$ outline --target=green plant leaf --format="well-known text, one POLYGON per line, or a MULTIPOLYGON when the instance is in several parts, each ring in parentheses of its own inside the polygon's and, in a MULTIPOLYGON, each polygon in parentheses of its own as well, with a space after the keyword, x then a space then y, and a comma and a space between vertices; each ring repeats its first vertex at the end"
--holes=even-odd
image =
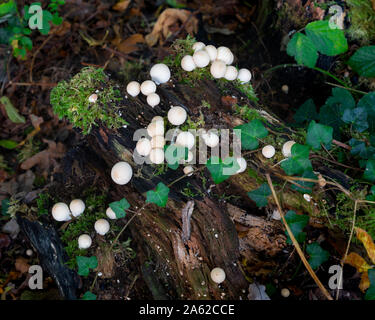
POLYGON ((0 17, 5 15, 8 14, 16 12, 17 10, 16 4, 14 0, 9 0, 11 1, 7 1, 4 3, 0 4, 0 17))
MULTIPOLYGON (((306 233, 302 231, 307 225, 309 221, 309 216, 305 215, 299 215, 294 212, 294 211, 290 210, 286 213, 285 217, 286 221, 290 228, 294 236, 299 243, 304 242, 306 238, 306 233)), ((285 231, 287 236, 287 242, 288 244, 292 244, 292 242, 287 232, 288 231, 285 231)))
MULTIPOLYGON (((300 192, 303 193, 311 194, 312 193, 312 189, 315 183, 313 182, 304 181, 300 180, 302 181, 295 181, 299 186, 298 186, 294 184, 291 185, 291 188, 300 192)), ((303 178, 313 179, 317 180, 317 178, 315 174, 311 170, 307 170, 300 176, 303 178)))
POLYGON ((373 182, 375 182, 375 160, 371 160, 373 159, 366 161, 366 166, 365 171, 363 177, 366 180, 373 182))
POLYGON ((170 190, 164 183, 160 182, 159 182, 155 190, 151 190, 146 193, 147 196, 146 203, 153 203, 160 207, 165 207, 168 199, 168 195, 170 190))
POLYGON ((312 269, 316 269, 322 264, 328 260, 330 255, 328 251, 322 249, 318 243, 314 242, 315 243, 308 244, 306 248, 307 253, 310 257, 308 261, 312 269))
POLYGON ((215 184, 218 184, 226 180, 231 176, 235 174, 240 168, 239 164, 238 163, 235 159, 231 157, 227 157, 227 158, 223 160, 216 156, 213 156, 207 161, 206 166, 210 172, 213 180, 215 184))
POLYGON ((14 123, 25 123, 26 121, 24 117, 18 113, 18 111, 13 105, 9 99, 8 97, 4 96, 0 98, 0 103, 2 103, 5 107, 6 112, 9 119, 14 123))
POLYGON ((361 76, 370 78, 375 77, 375 47, 374 45, 372 46, 365 46, 358 49, 348 61, 348 65, 361 76))
POLYGON ((312 171, 312 165, 309 159, 309 155, 310 149, 308 146, 295 143, 291 149, 291 156, 282 162, 281 163, 281 168, 285 171, 287 175, 295 175, 293 174, 302 175, 306 171, 312 171))
POLYGON ((98 265, 97 257, 95 256, 88 257, 80 256, 76 256, 76 260, 78 267, 78 274, 82 276, 88 276, 90 269, 95 269, 98 265))
POLYGON ((17 147, 18 145, 18 143, 14 141, 10 140, 0 140, 0 147, 2 147, 8 149, 13 149, 17 147))
POLYGON ((268 184, 267 183, 263 183, 258 189, 248 192, 247 195, 256 203, 257 207, 265 207, 268 203, 268 198, 271 194, 271 190, 268 184))
POLYGON ((86 291, 84 295, 82 296, 82 300, 96 300, 97 298, 97 296, 91 292, 90 291, 86 291))
POLYGON ((357 105, 358 108, 363 108, 366 110, 367 114, 367 121, 369 126, 369 130, 372 134, 373 133, 375 132, 375 92, 370 92, 364 96, 360 99, 357 105))
POLYGON ((115 213, 116 214, 116 218, 124 218, 126 215, 126 210, 130 208, 130 203, 129 205, 128 201, 124 198, 119 201, 110 203, 109 206, 115 213))
POLYGON ((363 159, 375 159, 375 148, 371 146, 367 146, 365 142, 364 141, 360 141, 353 138, 349 141, 349 145, 353 148, 351 150, 351 154, 360 156, 363 159))
POLYGON ((306 27, 305 30, 307 37, 310 38, 313 43, 319 52, 325 55, 329 56, 333 56, 344 53, 348 50, 348 44, 344 34, 343 30, 339 29, 331 29, 329 25, 329 21, 325 20, 310 22, 306 27))
POLYGON ((258 119, 255 119, 250 122, 236 127, 235 127, 235 133, 238 137, 238 132, 236 132, 238 130, 240 130, 241 134, 241 145, 243 150, 253 150, 259 147, 259 143, 258 139, 264 138, 268 135, 268 131, 264 126, 262 122, 258 119))
POLYGON ((63 20, 64 19, 57 14, 59 13, 55 13, 54 15, 53 13, 52 23, 57 26, 62 24, 63 20))
POLYGON ((178 8, 184 8, 187 7, 183 4, 178 3, 176 0, 166 0, 167 5, 171 6, 169 7, 178 8))
POLYGON ((318 114, 316 110, 316 106, 313 100, 309 99, 299 107, 293 117, 296 123, 301 124, 313 120, 317 120, 319 119, 318 114))
POLYGON ((10 200, 8 199, 3 199, 1 202, 1 212, 3 216, 7 216, 8 214, 8 209, 10 204, 10 200))
POLYGON ((299 32, 292 37, 287 46, 287 51, 288 55, 293 56, 297 62, 297 63, 311 68, 315 67, 318 57, 318 53, 316 48, 314 44, 310 38, 299 32))
POLYGON ((43 18, 42 22, 43 28, 38 31, 43 35, 47 35, 49 32, 51 27, 49 22, 53 20, 53 15, 47 10, 43 10, 43 18))
POLYGON ((368 270, 368 275, 370 283, 370 286, 367 290, 365 296, 365 300, 375 300, 375 269, 372 269, 368 270))
POLYGON ((357 107, 359 108, 345 110, 345 111, 342 118, 343 122, 350 124, 352 124, 354 129, 355 129, 359 132, 362 132, 368 129, 367 114, 367 113, 366 109, 362 107, 357 107))
POLYGON ((316 150, 320 150, 321 149, 321 145, 322 143, 325 147, 330 148, 333 137, 333 128, 328 126, 317 123, 313 120, 312 120, 309 125, 307 130, 306 143, 316 150))

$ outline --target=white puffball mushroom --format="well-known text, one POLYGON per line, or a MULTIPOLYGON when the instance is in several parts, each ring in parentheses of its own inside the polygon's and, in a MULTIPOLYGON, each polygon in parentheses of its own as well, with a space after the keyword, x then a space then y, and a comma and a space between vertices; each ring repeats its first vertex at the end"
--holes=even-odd
POLYGON ((153 149, 157 148, 158 149, 163 149, 165 144, 165 141, 164 136, 153 136, 151 140, 151 148, 153 149))
POLYGON ((200 68, 206 67, 210 62, 210 58, 207 52, 203 50, 198 50, 200 51, 196 51, 193 55, 193 59, 196 66, 200 68))
POLYGON ((192 56, 188 55, 187 55, 183 57, 181 61, 181 65, 182 69, 189 72, 194 70, 196 67, 196 65, 194 61, 192 56))
POLYGON ((179 106, 173 106, 168 112, 168 121, 173 125, 178 126, 184 123, 187 118, 187 113, 185 109, 179 106))
POLYGON ((202 137, 204 141, 207 146, 212 148, 216 147, 219 143, 219 139, 218 135, 212 132, 208 132, 208 133, 202 135, 202 137))
POLYGON ((71 201, 69 207, 71 212, 74 217, 77 217, 83 213, 85 209, 85 203, 80 199, 75 199, 71 201))
POLYGON ((217 55, 216 59, 218 60, 222 60, 223 61, 228 65, 232 63, 234 58, 232 53, 230 49, 226 47, 220 46, 222 47, 217 48, 217 55))
POLYGON ((152 118, 151 122, 153 122, 160 121, 164 123, 164 121, 163 117, 159 116, 156 116, 152 118))
POLYGON ((290 295, 290 290, 286 288, 283 288, 281 291, 281 296, 285 298, 288 298, 290 295))
POLYGON ((132 81, 130 82, 129 82, 126 88, 128 94, 134 97, 138 96, 140 92, 140 84, 136 81, 132 81))
POLYGON ((109 230, 110 229, 110 225, 108 221, 104 219, 100 219, 95 222, 94 227, 96 232, 101 235, 105 235, 109 230))
POLYGON ((92 243, 92 240, 90 236, 86 234, 83 234, 79 236, 78 241, 78 245, 79 249, 86 249, 90 247, 92 243))
POLYGON ((171 75, 170 70, 168 66, 162 63, 158 63, 160 64, 155 64, 150 70, 150 75, 152 80, 157 84, 161 84, 167 82, 170 78, 171 75))
POLYGON ((268 145, 262 148, 262 153, 264 157, 270 159, 268 158, 272 158, 275 154, 275 149, 272 145, 268 145))
POLYGON ((156 149, 152 149, 150 153, 150 161, 155 164, 162 164, 164 161, 164 156, 165 158, 164 151, 164 150, 160 148, 154 148, 156 149))
POLYGON ((240 168, 238 169, 236 173, 241 173, 245 171, 247 167, 247 161, 242 157, 240 157, 236 159, 238 164, 239 164, 240 168))
POLYGON ((292 140, 288 140, 290 141, 285 142, 282 148, 282 153, 284 156, 285 157, 290 157, 291 155, 291 149, 292 147, 296 142, 292 140))
POLYGON ((210 69, 211 75, 215 78, 221 78, 225 75, 227 67, 224 61, 220 60, 215 60, 211 65, 210 69))
POLYGON ((26 251, 26 255, 31 257, 33 254, 33 250, 31 249, 27 249, 26 251))
POLYGON ((311 197, 309 194, 304 194, 303 196, 306 201, 309 202, 310 202, 312 198, 311 197))
POLYGON ((164 134, 164 122, 162 121, 154 121, 149 124, 147 128, 147 131, 150 137, 159 136, 165 135, 164 134))
POLYGON ((71 219, 69 207, 65 203, 61 202, 57 203, 52 207, 52 214, 53 218, 57 221, 67 221, 71 219))
POLYGON ((194 168, 191 166, 187 166, 185 167, 184 167, 183 171, 185 175, 190 176, 192 176, 194 171, 194 168))
POLYGON ((122 161, 117 163, 112 167, 111 174, 112 180, 117 184, 121 185, 125 185, 126 184, 131 180, 133 173, 132 167, 126 162, 122 161))
POLYGON ((289 89, 288 85, 283 85, 281 88, 282 91, 286 94, 288 94, 289 93, 289 89))
POLYGON ((140 89, 143 95, 148 96, 150 94, 155 92, 156 90, 156 85, 153 81, 149 80, 147 80, 141 83, 140 89))
POLYGON ((158 94, 154 93, 150 93, 147 97, 147 99, 146 99, 148 104, 152 107, 154 107, 160 103, 160 98, 158 94))
POLYGON ((193 44, 192 48, 194 51, 195 52, 201 50, 205 48, 205 44, 202 42, 197 42, 193 44))
POLYGON ((112 220, 117 219, 115 212, 109 207, 106 210, 106 214, 108 218, 112 220))
POLYGON ((211 62, 215 60, 216 60, 217 56, 217 50, 215 46, 211 45, 207 45, 204 49, 208 54, 210 58, 210 60, 211 62))
POLYGON ((234 60, 234 56, 232 52, 230 52, 230 57, 227 62, 228 62, 227 65, 231 65, 232 64, 234 60))
POLYGON ((239 70, 238 73, 237 79, 243 84, 248 82, 250 81, 252 77, 251 73, 248 69, 244 68, 243 68, 239 70))
POLYGON ((94 94, 90 95, 88 99, 90 103, 95 103, 96 102, 98 98, 97 94, 94 94))
POLYGON ((210 274, 212 281, 218 284, 222 283, 225 280, 226 276, 225 272, 222 268, 217 267, 213 269, 212 269, 210 274))
POLYGON ((146 138, 142 138, 137 142, 136 147, 136 149, 139 155, 144 156, 148 156, 151 150, 152 149, 150 140, 146 138))
POLYGON ((225 73, 224 78, 230 81, 232 81, 236 79, 238 75, 238 71, 236 67, 232 66, 228 66, 225 73))
POLYGON ((176 145, 182 146, 187 148, 190 149, 194 146, 195 142, 195 138, 193 134, 191 132, 185 131, 187 132, 180 132, 177 136, 176 141, 176 145))

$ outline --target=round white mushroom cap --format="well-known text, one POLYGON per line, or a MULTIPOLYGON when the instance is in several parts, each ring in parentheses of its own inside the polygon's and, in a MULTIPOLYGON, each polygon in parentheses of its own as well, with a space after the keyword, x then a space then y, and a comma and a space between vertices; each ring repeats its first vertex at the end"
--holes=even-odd
POLYGON ((191 166, 188 166, 184 167, 183 171, 185 175, 192 176, 194 171, 194 168, 191 166))
POLYGON ((90 103, 95 103, 96 102, 98 98, 97 94, 94 94, 90 95, 88 99, 90 103))
POLYGON ((154 107, 160 103, 160 98, 158 94, 156 93, 151 93, 147 96, 147 100, 146 98, 148 104, 152 107, 154 107))
POLYGON ((61 202, 57 203, 52 207, 52 214, 53 218, 57 221, 67 221, 71 219, 69 207, 65 203, 61 202))
POLYGON ((75 199, 71 201, 69 207, 71 212, 74 217, 76 217, 80 215, 84 212, 85 208, 85 203, 80 199, 75 199))
POLYGON ((205 44, 202 42, 197 42, 193 44, 192 49, 195 51, 193 52, 204 49, 205 48, 205 44))
POLYGON ((207 52, 203 50, 198 50, 200 51, 196 51, 193 55, 193 59, 196 66, 200 68, 206 67, 210 62, 210 58, 207 52))
POLYGON ((26 252, 27 257, 28 256, 32 256, 33 254, 33 250, 31 249, 27 249, 26 252))
POLYGON ((216 133, 210 132, 203 134, 202 137, 206 145, 212 148, 216 147, 219 143, 219 137, 216 133))
POLYGON ((92 243, 92 240, 90 236, 86 234, 83 234, 79 236, 78 241, 78 245, 79 249, 86 249, 90 247, 92 243))
POLYGON ((281 291, 281 296, 285 298, 288 298, 290 295, 290 290, 287 288, 283 288, 281 291))
POLYGON ((151 143, 149 139, 145 138, 141 138, 137 143, 136 145, 136 149, 139 155, 144 156, 148 156, 152 148, 151 147, 151 143))
POLYGON ((159 136, 165 135, 164 134, 164 122, 162 121, 154 121, 150 123, 147 128, 147 131, 150 137, 159 136))
POLYGON ((152 118, 151 122, 160 121, 164 123, 164 121, 163 117, 159 116, 156 116, 152 118))
POLYGON ((187 132, 180 132, 177 136, 176 141, 176 145, 182 146, 187 148, 190 149, 194 146, 195 142, 195 138, 193 134, 191 132, 185 131, 187 132))
POLYGON ((262 153, 265 158, 272 158, 275 154, 275 149, 272 145, 268 145, 262 148, 262 153))
POLYGON ((100 219, 95 222, 94 227, 96 232, 101 235, 105 235, 109 230, 110 229, 110 225, 108 221, 104 219, 100 219))
POLYGON ((131 180, 133 172, 132 167, 126 162, 122 161, 117 163, 112 167, 111 174, 112 180, 117 184, 121 185, 125 185, 126 184, 131 180))
POLYGON ((289 157, 293 154, 291 154, 291 149, 292 147, 296 142, 292 140, 288 140, 290 141, 285 142, 282 148, 282 153, 284 156, 285 157, 289 157))
POLYGON ((230 81, 232 81, 236 79, 238 75, 238 71, 236 67, 232 66, 228 66, 225 73, 224 78, 230 81))
POLYGON ((240 157, 236 159, 238 164, 239 164, 240 168, 238 169, 236 173, 241 173, 245 171, 247 167, 247 163, 246 159, 242 158, 244 157, 240 157))
POLYGON ((109 207, 106 209, 106 214, 108 218, 113 220, 116 219, 117 219, 115 212, 109 207))
POLYGON ((207 45, 204 49, 208 54, 210 58, 210 60, 211 62, 215 60, 216 60, 217 56, 217 50, 215 46, 211 45, 207 45))
POLYGON ((243 68, 239 70, 238 73, 237 79, 242 83, 246 83, 250 81, 252 77, 251 72, 247 69, 243 68))
POLYGON ((226 47, 222 46, 218 48, 217 49, 217 55, 216 59, 224 61, 227 65, 230 65, 233 61, 234 58, 232 53, 230 49, 226 47))
POLYGON ((195 63, 192 56, 188 55, 187 55, 183 57, 181 61, 181 65, 182 69, 189 72, 194 70, 196 67, 195 63))
POLYGON ((177 126, 182 124, 186 121, 187 117, 187 113, 185 109, 179 106, 173 106, 168 112, 168 121, 173 125, 177 126))
POLYGON ((168 66, 162 63, 158 63, 160 64, 156 64, 151 68, 150 73, 150 75, 153 81, 157 84, 161 84, 167 82, 170 78, 171 74, 170 70, 168 66))
POLYGON ((136 81, 133 81, 129 82, 126 89, 128 94, 132 96, 133 97, 137 97, 140 92, 140 84, 136 81))
POLYGON ((220 60, 215 60, 211 65, 210 69, 211 75, 215 78, 221 78, 225 75, 227 67, 224 61, 220 60))
POLYGON ((147 96, 150 94, 155 92, 156 90, 156 85, 153 81, 149 80, 147 80, 141 83, 140 89, 142 93, 143 94, 147 96))
POLYGON ((213 269, 212 269, 210 274, 212 281, 218 284, 222 283, 225 280, 226 276, 225 272, 222 268, 217 267, 213 269))
POLYGON ((161 149, 164 148, 165 142, 164 136, 153 136, 151 140, 151 148, 157 148, 161 149))
POLYGON ((165 158, 164 151, 164 150, 160 148, 154 148, 156 149, 152 149, 150 153, 150 161, 155 164, 160 164, 164 162, 164 156, 165 158))

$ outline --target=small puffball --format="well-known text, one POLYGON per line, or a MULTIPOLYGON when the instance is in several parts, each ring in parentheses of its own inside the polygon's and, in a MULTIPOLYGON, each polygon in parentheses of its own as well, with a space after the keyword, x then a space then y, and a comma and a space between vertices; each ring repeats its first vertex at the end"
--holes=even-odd
POLYGON ((238 169, 236 173, 241 173, 245 171, 247 167, 247 161, 242 157, 236 159, 238 164, 239 164, 240 168, 238 169))
POLYGON ((250 81, 252 77, 251 72, 247 69, 243 68, 238 71, 238 75, 237 78, 242 84, 246 83, 250 81))
POLYGON ((232 64, 234 60, 234 56, 232 52, 230 54, 230 59, 229 57, 227 65, 231 65, 232 64))
POLYGON ((90 95, 88 99, 90 103, 95 103, 96 102, 98 98, 97 94, 94 94, 90 95))
POLYGON ((196 67, 196 65, 194 61, 192 56, 188 55, 187 55, 183 57, 181 61, 181 65, 182 69, 189 72, 194 70, 196 67))
POLYGON ((236 79, 238 75, 238 71, 236 67, 232 66, 228 66, 225 73, 224 78, 230 81, 232 81, 236 79))
POLYGON ((211 62, 215 60, 216 60, 217 56, 217 50, 215 46, 211 45, 207 45, 204 49, 208 54, 210 58, 210 60, 211 62))
POLYGON ((285 298, 288 298, 290 296, 290 292, 289 289, 285 288, 284 287, 281 291, 281 296, 285 298))
POLYGON ((213 269, 212 270, 210 275, 212 280, 212 281, 218 284, 222 283, 225 280, 226 276, 225 271, 221 268, 217 267, 213 269))
POLYGON ((108 218, 113 220, 116 219, 117 219, 115 212, 109 207, 106 209, 106 214, 108 218))
POLYGON ((100 219, 95 222, 94 227, 96 232, 101 235, 105 235, 109 230, 110 229, 110 225, 108 221, 104 219, 100 219))
POLYGON ((197 42, 193 44, 192 48, 194 51, 195 52, 201 50, 205 48, 205 44, 202 42, 197 42))
POLYGON ((262 153, 265 158, 272 158, 275 154, 275 149, 272 145, 268 145, 262 148, 262 153))
POLYGON ((288 94, 289 93, 289 89, 288 85, 283 85, 281 88, 282 91, 286 94, 288 94))
POLYGON ((195 142, 195 138, 193 134, 191 132, 185 131, 187 132, 180 132, 177 136, 176 141, 176 145, 182 146, 187 148, 190 149, 194 146, 195 142))
POLYGON ((150 73, 150 75, 153 81, 157 84, 161 84, 167 82, 170 78, 171 75, 170 70, 168 66, 162 63, 158 63, 160 64, 156 64, 151 68, 150 73))
POLYGON ((85 203, 80 199, 75 199, 71 201, 69 207, 71 212, 74 217, 77 217, 83 213, 85 209, 85 203))
POLYGON ((215 78, 221 78, 225 75, 227 67, 224 61, 220 60, 215 60, 212 64, 210 68, 211 75, 215 78))
POLYGON ((196 51, 193 55, 193 59, 196 66, 200 68, 206 67, 210 62, 210 58, 207 52, 203 50, 199 50, 201 51, 196 51))
POLYGON ((160 103, 160 99, 159 95, 155 93, 152 93, 147 96, 147 103, 152 107, 154 107, 160 103))
POLYGON ((184 123, 187 117, 187 113, 185 109, 179 106, 173 106, 168 112, 168 121, 173 125, 178 126, 184 123))
POLYGON ((155 92, 156 90, 156 85, 153 81, 149 80, 147 80, 141 83, 140 89, 142 93, 143 94, 147 96, 150 94, 155 92))
POLYGON ((306 201, 309 202, 310 202, 312 198, 311 197, 309 194, 304 194, 303 196, 306 201))
POLYGON ((164 134, 164 122, 160 121, 154 121, 149 124, 147 128, 147 131, 150 137, 159 136, 163 136, 164 134))
POLYGON ((222 47, 217 48, 217 55, 216 59, 219 60, 221 60, 228 65, 232 63, 234 58, 232 53, 230 49, 222 46, 222 47))
POLYGON ((90 247, 92 243, 92 240, 90 236, 86 234, 83 234, 79 236, 78 241, 78 245, 79 249, 86 249, 90 247))
POLYGON ((151 140, 151 148, 153 149, 157 148, 158 149, 163 149, 165 144, 165 141, 164 136, 153 136, 151 140))
POLYGON ((183 171, 185 175, 190 176, 192 176, 194 171, 194 168, 191 166, 187 166, 185 167, 184 167, 183 171))
POLYGON ((153 122, 160 121, 164 123, 164 121, 163 117, 159 116, 156 116, 152 118, 151 122, 153 122))
POLYGON ((137 97, 140 92, 140 84, 136 81, 133 81, 129 82, 126 88, 128 94, 132 96, 133 97, 137 97))
POLYGON ((155 164, 160 164, 164 162, 164 156, 165 158, 164 151, 165 150, 158 148, 154 148, 156 149, 152 149, 150 153, 150 161, 155 164))
POLYGON ((52 207, 52 214, 53 218, 57 221, 67 221, 71 219, 69 207, 65 203, 61 202, 57 203, 52 207))
POLYGON ((32 256, 33 254, 33 250, 31 249, 27 249, 26 252, 27 257, 28 256, 32 256))
POLYGON ((152 149, 150 140, 146 138, 142 138, 137 142, 136 147, 136 149, 139 155, 144 156, 148 156, 151 150, 152 149))
POLYGON ((291 154, 291 149, 292 147, 296 142, 292 140, 288 140, 290 141, 285 142, 282 148, 282 153, 284 156, 285 157, 289 157, 293 154, 291 154))
POLYGON ((121 162, 116 163, 112 168, 111 173, 112 180, 117 184, 121 185, 125 185, 126 184, 131 180, 133 172, 132 168, 129 164, 129 163, 121 161, 121 162))
POLYGON ((204 141, 207 146, 212 148, 216 147, 219 143, 219 136, 216 134, 212 132, 209 132, 204 134, 203 133, 202 137, 204 141))

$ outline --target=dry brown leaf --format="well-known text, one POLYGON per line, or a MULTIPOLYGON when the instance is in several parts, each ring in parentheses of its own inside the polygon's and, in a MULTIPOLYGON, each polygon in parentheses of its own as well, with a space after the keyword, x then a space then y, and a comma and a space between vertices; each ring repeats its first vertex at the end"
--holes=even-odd
POLYGON ((115 4, 112 8, 113 10, 120 11, 120 12, 125 11, 128 7, 131 1, 129 0, 121 0, 115 4))
POLYGON ((138 43, 142 43, 146 42, 142 34, 134 34, 129 37, 123 40, 116 38, 112 43, 116 45, 119 51, 123 53, 128 54, 133 52, 139 50, 138 43))
POLYGON ((29 270, 30 265, 28 264, 28 260, 22 257, 20 257, 16 259, 15 266, 16 270, 23 274, 27 273, 29 270))
POLYGON ((40 126, 44 121, 45 120, 41 117, 39 117, 33 114, 30 114, 29 118, 30 118, 32 124, 35 129, 39 128, 40 126))
POLYGON ((363 292, 365 292, 370 286, 370 282, 368 274, 367 270, 366 272, 362 273, 360 285, 359 283, 359 289, 363 292))
POLYGON ((156 45, 159 40, 162 41, 167 38, 170 34, 170 27, 176 23, 180 23, 184 25, 184 29, 190 34, 192 35, 197 32, 198 28, 198 20, 190 11, 182 9, 178 9, 168 8, 161 13, 154 27, 152 32, 145 37, 146 43, 150 46, 156 45))
POLYGON ((361 256, 354 252, 350 252, 352 253, 348 254, 344 262, 356 268, 358 272, 363 273, 361 272, 366 272, 367 270, 371 268, 371 267, 361 256))
POLYGON ((357 238, 362 242, 367 252, 368 256, 375 265, 375 245, 370 235, 364 230, 360 228, 356 227, 355 229, 357 238))

